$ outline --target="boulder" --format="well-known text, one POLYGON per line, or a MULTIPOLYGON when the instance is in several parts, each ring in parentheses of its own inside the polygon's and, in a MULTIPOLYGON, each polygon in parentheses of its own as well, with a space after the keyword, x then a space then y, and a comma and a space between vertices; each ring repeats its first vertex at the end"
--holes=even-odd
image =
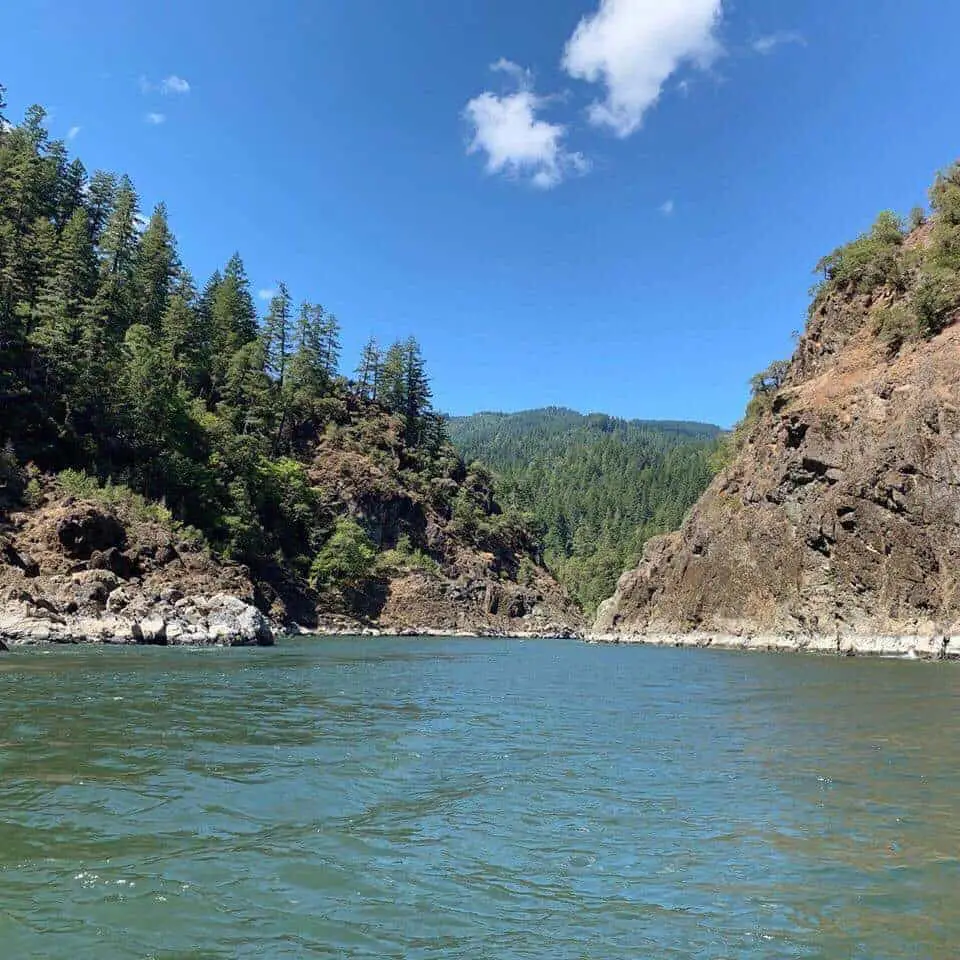
POLYGON ((131 628, 131 632, 137 643, 147 645, 167 645, 167 624, 160 616, 151 616, 138 621, 134 622, 131 628))
POLYGON ((125 544, 126 534, 123 525, 113 513, 92 505, 75 505, 71 511, 58 522, 56 529, 57 539, 64 553, 72 559, 89 560, 95 551, 106 551, 112 548, 120 548, 125 544))
POLYGON ((212 642, 225 643, 234 646, 251 645, 268 646, 274 643, 273 631, 268 620, 258 609, 236 597, 224 594, 219 594, 210 598, 207 619, 208 636, 212 642))
POLYGON ((96 550, 91 554, 88 564, 90 570, 106 570, 111 572, 121 579, 129 579, 133 572, 133 565, 129 556, 121 551, 118 547, 114 546, 104 551, 96 550))
POLYGON ((0 538, 0 562, 20 569, 25 577, 32 578, 39 575, 39 565, 28 554, 20 552, 5 538, 0 538))
POLYGON ((112 591, 107 598, 106 609, 111 613, 118 613, 122 611, 131 603, 132 597, 129 591, 124 588, 119 588, 112 591))
POLYGON ((156 552, 154 559, 159 566, 164 566, 179 559, 179 555, 172 545, 167 544, 159 547, 156 552))

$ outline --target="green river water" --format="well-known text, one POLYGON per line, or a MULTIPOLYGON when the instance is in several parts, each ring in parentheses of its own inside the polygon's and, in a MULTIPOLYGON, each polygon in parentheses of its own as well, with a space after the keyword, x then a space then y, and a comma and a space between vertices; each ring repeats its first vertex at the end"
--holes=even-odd
POLYGON ((274 649, 230 650, 73 648, 20 650, 0 656, 0 958, 138 958, 450 957, 455 958, 809 958, 895 960, 960 956, 960 666, 863 659, 843 660, 534 641, 341 638, 288 640, 274 649))

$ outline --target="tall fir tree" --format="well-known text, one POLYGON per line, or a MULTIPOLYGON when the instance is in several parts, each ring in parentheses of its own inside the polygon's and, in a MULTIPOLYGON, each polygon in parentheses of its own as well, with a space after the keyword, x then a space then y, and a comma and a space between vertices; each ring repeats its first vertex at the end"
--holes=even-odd
POLYGON ((210 339, 213 362, 210 374, 215 394, 225 382, 234 353, 258 337, 256 311, 244 265, 239 255, 234 253, 225 266, 222 276, 215 275, 205 289, 203 309, 205 314, 209 310, 210 339))
POLYGON ((163 318, 174 281, 179 273, 180 265, 173 236, 170 230, 165 205, 161 203, 156 206, 140 240, 132 276, 137 302, 137 319, 148 326, 156 333, 160 331, 163 318))
POLYGON ((374 337, 370 337, 362 349, 360 360, 355 374, 358 392, 361 397, 374 401, 378 399, 381 374, 382 357, 378 342, 374 337))

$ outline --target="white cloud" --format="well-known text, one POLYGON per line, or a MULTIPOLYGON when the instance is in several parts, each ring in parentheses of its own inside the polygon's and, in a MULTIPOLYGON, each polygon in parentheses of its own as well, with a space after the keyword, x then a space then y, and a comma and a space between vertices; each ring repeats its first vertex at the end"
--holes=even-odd
POLYGON ((783 31, 763 36, 754 41, 751 45, 754 51, 762 55, 766 55, 772 52, 779 46, 790 44, 806 45, 806 41, 801 33, 794 31, 783 31))
POLYGON ((675 207, 674 201, 672 199, 668 199, 659 206, 658 209, 661 214, 669 217, 674 213, 675 207))
POLYGON ((172 73, 158 83, 153 82, 146 75, 141 75, 137 80, 142 94, 150 94, 158 92, 165 95, 172 94, 186 94, 190 92, 191 86, 187 80, 172 73))
POLYGON ((536 187, 543 189, 555 187, 568 175, 585 173, 590 166, 583 154, 566 150, 563 144, 567 131, 565 126, 538 119, 537 114, 548 102, 548 98, 538 96, 532 89, 532 78, 529 71, 510 61, 501 58, 490 69, 505 73, 516 81, 519 88, 516 92, 500 95, 486 91, 469 101, 463 114, 473 128, 473 137, 467 149, 468 153, 482 153, 486 155, 486 171, 491 174, 502 174, 514 178, 527 178, 536 187))
POLYGON ((166 117, 163 113, 149 112, 144 115, 145 122, 152 125, 158 125, 162 124, 166 121, 166 117))
POLYGON ((67 140, 72 140, 76 138, 81 131, 82 127, 76 125, 69 128, 66 136, 67 140))
POLYGON ((277 295, 278 290, 271 288, 265 288, 258 291, 258 298, 263 301, 268 301, 277 295))
POLYGON ((722 14, 722 0, 600 0, 598 11, 582 19, 566 45, 561 65, 571 77, 606 85, 605 97, 591 105, 589 114, 592 124, 610 128, 619 138, 628 136, 641 126, 645 114, 658 100, 665 81, 685 62, 703 68, 707 67, 723 52, 715 32, 722 14))
POLYGON ((160 85, 161 92, 165 94, 184 94, 189 93, 191 88, 188 81, 176 75, 172 74, 162 81, 160 85))
POLYGON ((532 71, 517 64, 505 58, 502 57, 494 63, 490 65, 490 69, 495 72, 502 72, 513 78, 521 89, 528 89, 532 84, 532 71))

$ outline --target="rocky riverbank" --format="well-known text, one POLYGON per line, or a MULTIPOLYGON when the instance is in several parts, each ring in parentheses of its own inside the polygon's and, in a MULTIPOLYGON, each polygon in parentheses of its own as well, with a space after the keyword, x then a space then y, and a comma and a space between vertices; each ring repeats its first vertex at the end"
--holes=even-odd
MULTIPOLYGON (((648 541, 640 565, 620 577, 614 596, 601 604, 593 631, 599 637, 718 637, 728 634, 759 638, 758 645, 863 652, 937 656, 960 642, 960 328, 960 312, 951 309, 941 318, 942 328, 921 334, 915 314, 931 281, 918 266, 940 254, 937 222, 890 243, 887 262, 902 267, 902 278, 865 288, 866 281, 827 281, 812 305, 809 321, 790 363, 775 365, 762 375, 749 411, 735 435, 730 461, 691 511, 680 531, 648 541)), ((862 237, 858 246, 833 254, 834 260, 865 255, 862 237)), ((731 645, 752 643, 735 635, 731 645)))
MULTIPOLYGON (((45 597, 37 598, 24 588, 6 591, 0 612, 0 638, 8 647, 46 643, 76 643, 85 642, 157 645, 251 645, 268 646, 274 643, 275 628, 260 611, 236 597, 220 594, 209 597, 183 597, 174 589, 157 598, 137 597, 122 609, 87 610, 68 613, 45 597)), ((106 600, 123 589, 97 570, 96 578, 78 577, 63 584, 65 589, 76 588, 78 592, 104 592, 113 586, 106 600)))
POLYGON ((591 633, 586 639, 591 643, 636 644, 664 647, 731 650, 776 653, 804 653, 838 656, 872 656, 930 660, 948 660, 960 659, 960 639, 946 636, 874 635, 856 636, 795 636, 771 634, 734 634, 694 632, 690 633, 653 633, 647 634, 591 633))
POLYGON ((68 496, 48 499, 38 508, 13 513, 0 532, 0 637, 8 647, 21 644, 90 642, 156 644, 273 644, 276 626, 255 604, 256 590, 247 568, 215 558, 187 533, 163 522, 160 515, 133 501, 114 506, 68 496))
POLYGON ((281 632, 324 634, 565 637, 581 637, 583 624, 578 610, 543 569, 530 565, 523 583, 497 572, 497 559, 452 544, 449 565, 429 570, 399 571, 368 586, 368 594, 357 593, 355 606, 368 611, 360 615, 330 604, 327 598, 279 572, 272 580, 255 575, 249 568, 212 553, 197 536, 169 521, 157 508, 129 495, 110 499, 110 491, 101 491, 96 499, 59 495, 51 484, 41 503, 10 512, 0 527, 0 640, 8 647, 25 644, 82 642, 167 645, 270 645, 281 632))

